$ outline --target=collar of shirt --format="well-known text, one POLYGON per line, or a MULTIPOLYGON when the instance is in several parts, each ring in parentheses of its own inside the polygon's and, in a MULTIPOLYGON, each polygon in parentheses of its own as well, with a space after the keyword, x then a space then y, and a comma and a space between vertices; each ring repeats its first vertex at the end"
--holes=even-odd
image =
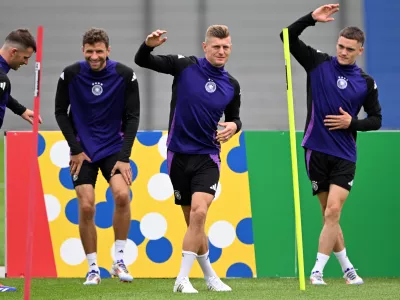
POLYGON ((83 65, 86 69, 88 73, 94 77, 101 77, 107 74, 109 65, 110 65, 110 60, 108 56, 106 59, 106 64, 104 68, 100 71, 93 71, 91 68, 89 63, 85 60, 83 65))
POLYGON ((203 67, 207 70, 217 75, 221 75, 225 73, 226 73, 224 66, 220 67, 216 67, 211 64, 206 58, 203 58, 200 63, 202 67, 203 67))
POLYGON ((358 70, 359 68, 356 63, 353 64, 343 65, 339 63, 336 56, 334 57, 333 58, 334 64, 340 68, 346 71, 350 71, 350 72, 358 70))
POLYGON ((8 73, 10 69, 10 67, 3 57, 0 54, 0 68, 1 68, 6 72, 4 73, 8 73))

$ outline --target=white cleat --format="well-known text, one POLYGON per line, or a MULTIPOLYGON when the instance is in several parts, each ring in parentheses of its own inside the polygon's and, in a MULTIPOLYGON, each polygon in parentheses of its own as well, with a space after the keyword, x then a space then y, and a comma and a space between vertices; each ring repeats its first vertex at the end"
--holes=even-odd
POLYGON ((113 264, 110 271, 111 276, 117 277, 119 278, 121 282, 132 282, 133 280, 133 278, 129 273, 123 260, 119 260, 119 261, 113 263, 113 264))
POLYGON ((354 268, 349 269, 345 270, 343 278, 346 279, 346 284, 350 284, 359 285, 364 283, 363 279, 357 275, 357 274, 354 268))
POLYGON ((313 272, 310 277, 310 281, 312 285, 326 285, 326 284, 323 279, 323 274, 318 271, 314 272, 313 272))
POLYGON ((183 293, 197 293, 199 292, 195 289, 194 288, 190 282, 188 277, 183 277, 185 278, 178 279, 178 277, 176 281, 173 290, 174 293, 178 292, 183 293))
POLYGON ((212 291, 221 292, 225 292, 232 291, 232 290, 229 286, 222 282, 220 278, 216 276, 212 276, 214 277, 207 278, 206 281, 207 286, 208 290, 212 291))
POLYGON ((96 285, 100 284, 101 280, 99 272, 93 270, 88 273, 86 280, 83 284, 86 285, 96 285))

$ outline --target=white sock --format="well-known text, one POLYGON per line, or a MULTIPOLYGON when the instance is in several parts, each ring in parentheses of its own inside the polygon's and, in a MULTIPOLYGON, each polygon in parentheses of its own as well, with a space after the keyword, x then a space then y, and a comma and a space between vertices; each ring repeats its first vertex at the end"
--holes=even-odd
POLYGON ((99 272, 99 268, 97 264, 97 253, 95 252, 93 253, 87 254, 87 258, 89 266, 89 272, 93 270, 99 272))
POLYGON ((343 272, 344 272, 348 269, 354 268, 347 256, 346 249, 341 250, 343 251, 338 252, 334 252, 334 253, 340 264, 343 272))
POLYGON ((199 255, 197 257, 197 261, 198 261, 203 272, 204 276, 206 279, 210 277, 217 276, 211 265, 209 257, 209 252, 208 250, 205 254, 199 255))
POLYGON ((313 268, 311 273, 313 274, 313 273, 318 271, 319 272, 322 274, 325 266, 329 259, 329 256, 318 252, 316 262, 314 268, 313 268))
POLYGON ((191 270, 193 264, 196 259, 197 255, 196 253, 188 251, 182 251, 182 260, 180 272, 178 276, 178 278, 189 277, 189 274, 191 270))
POLYGON ((116 240, 115 243, 115 262, 116 262, 123 259, 124 257, 124 252, 125 246, 127 241, 125 240, 116 240))

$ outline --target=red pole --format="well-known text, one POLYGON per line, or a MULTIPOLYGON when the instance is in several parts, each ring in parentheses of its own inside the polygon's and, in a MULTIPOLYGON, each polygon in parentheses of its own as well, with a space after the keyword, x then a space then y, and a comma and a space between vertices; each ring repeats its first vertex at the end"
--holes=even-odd
POLYGON ((34 116, 33 121, 32 148, 30 186, 29 188, 30 194, 28 213, 27 242, 25 277, 24 300, 29 300, 30 298, 32 263, 34 226, 35 224, 34 220, 36 203, 36 194, 35 190, 36 188, 34 177, 34 172, 38 164, 38 133, 40 109, 40 91, 42 59, 43 29, 42 25, 37 28, 37 47, 35 67, 34 101, 34 116))

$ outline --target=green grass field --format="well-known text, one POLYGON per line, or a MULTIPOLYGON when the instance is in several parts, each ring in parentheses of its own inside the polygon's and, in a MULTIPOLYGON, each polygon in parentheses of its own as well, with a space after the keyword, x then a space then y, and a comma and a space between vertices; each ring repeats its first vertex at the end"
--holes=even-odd
POLYGON ((0 158, 1 162, 0 169, 0 266, 4 266, 4 262, 5 240, 5 232, 4 234, 5 225, 4 221, 5 216, 4 193, 4 154, 3 150, 4 146, 3 137, 3 132, 0 132, 0 158))
MULTIPOLYGON (((305 291, 300 291, 298 281, 294 279, 235 279, 225 280, 232 288, 233 292, 219 293, 207 291, 202 279, 192 280, 193 286, 198 289, 199 294, 190 295, 176 294, 172 293, 174 279, 136 279, 132 284, 124 284, 115 279, 104 279, 99 286, 82 286, 82 279, 36 279, 32 281, 31 299, 50 299, 54 300, 63 299, 87 300, 94 299, 108 300, 125 299, 149 299, 153 300, 162 299, 245 299, 349 299, 399 299, 400 291, 400 279, 367 279, 365 284, 361 286, 350 286, 345 284, 343 279, 326 279, 328 286, 311 286, 307 284, 305 291)), ((23 279, 4 279, 2 284, 17 287, 17 292, 8 292, 6 299, 23 299, 23 279)))

